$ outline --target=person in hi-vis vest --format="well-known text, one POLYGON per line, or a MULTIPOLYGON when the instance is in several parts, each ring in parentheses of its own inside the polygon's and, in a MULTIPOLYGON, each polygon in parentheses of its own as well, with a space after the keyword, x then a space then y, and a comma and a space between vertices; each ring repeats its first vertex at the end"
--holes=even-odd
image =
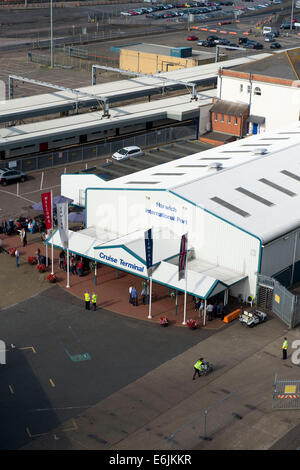
POLYGON ((286 337, 285 336, 284 341, 282 345, 282 351, 283 355, 282 358, 283 360, 287 359, 287 355, 288 341, 286 337))
POLYGON ((85 303, 85 309, 90 310, 90 295, 88 291, 86 291, 84 295, 85 303))
POLYGON ((93 291, 92 298, 92 303, 94 311, 96 311, 96 307, 98 295, 94 292, 93 291))
POLYGON ((194 381, 196 376, 198 373, 198 377, 200 377, 200 372, 202 368, 202 364, 203 358, 199 358, 201 359, 198 359, 196 363, 194 365, 194 372, 193 379, 194 381))

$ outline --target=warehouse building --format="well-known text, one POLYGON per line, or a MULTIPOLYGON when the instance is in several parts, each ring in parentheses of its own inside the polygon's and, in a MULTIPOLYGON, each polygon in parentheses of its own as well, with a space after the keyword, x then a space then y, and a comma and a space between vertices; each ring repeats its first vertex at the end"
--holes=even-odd
MULTIPOLYGON (((300 217, 299 213, 300 193, 300 124, 296 123, 281 129, 241 140, 179 159, 107 182, 90 174, 90 185, 88 175, 84 175, 86 214, 86 229, 68 234, 70 251, 142 277, 147 278, 144 243, 144 230, 154 227, 154 264, 153 281, 179 291, 185 291, 185 280, 178 280, 178 258, 181 235, 187 233, 189 250, 187 276, 187 293, 206 300, 218 294, 224 293, 224 299, 230 295, 245 300, 250 296, 256 297, 258 273, 274 277, 287 287, 300 279, 300 217)), ((79 182, 71 175, 62 175, 62 194, 70 197, 74 196, 73 187, 79 182)), ((55 246, 62 247, 58 230, 50 240, 55 246)))
MULTIPOLYGON (((160 72, 169 72, 180 69, 194 67, 215 62, 215 54, 207 52, 194 50, 190 47, 171 47, 162 45, 143 43, 129 45, 111 48, 112 52, 120 52, 120 69, 140 73, 154 74, 160 72)), ((226 54, 221 54, 221 60, 226 60, 226 54)))

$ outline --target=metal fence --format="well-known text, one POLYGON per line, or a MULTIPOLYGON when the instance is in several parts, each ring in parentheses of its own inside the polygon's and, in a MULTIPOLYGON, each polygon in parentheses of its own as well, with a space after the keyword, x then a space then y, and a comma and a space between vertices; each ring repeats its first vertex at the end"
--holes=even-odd
POLYGON ((275 279, 264 275, 258 275, 257 306, 260 309, 267 312, 273 311, 288 327, 293 328, 300 324, 300 298, 289 291, 275 279))
MULTIPOLYGON (((194 449, 203 441, 209 441, 213 440, 215 434, 219 432, 236 421, 241 419, 251 410, 244 405, 239 405, 235 392, 232 393, 226 390, 221 390, 223 396, 211 406, 204 409, 198 414, 195 413, 195 417, 184 423, 172 433, 161 440, 154 445, 150 450, 190 450, 194 449)), ((220 392, 213 392, 215 393, 220 395, 220 392)))
POLYGON ((300 380, 284 379, 279 379, 277 374, 275 374, 275 377, 273 389, 272 409, 282 409, 286 410, 295 409, 300 409, 300 380))
MULTIPOLYGON (((110 156, 119 149, 126 146, 136 145, 142 148, 165 144, 175 140, 190 138, 195 138, 196 132, 196 125, 182 125, 184 126, 171 127, 129 137, 125 139, 119 139, 114 141, 75 147, 66 150, 54 151, 41 155, 21 157, 13 160, 13 164, 14 168, 27 172, 43 169, 51 168, 57 166, 70 164, 82 161, 101 158, 110 156)), ((0 161, 0 169, 5 168, 11 164, 10 161, 0 161)))

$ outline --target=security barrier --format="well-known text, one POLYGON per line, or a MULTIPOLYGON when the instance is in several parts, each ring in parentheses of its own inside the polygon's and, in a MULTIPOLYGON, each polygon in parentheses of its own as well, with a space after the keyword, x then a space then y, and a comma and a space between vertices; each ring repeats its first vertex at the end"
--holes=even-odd
POLYGON ((274 383, 273 390, 272 409, 283 410, 300 409, 300 380, 284 379, 279 379, 276 373, 274 383))

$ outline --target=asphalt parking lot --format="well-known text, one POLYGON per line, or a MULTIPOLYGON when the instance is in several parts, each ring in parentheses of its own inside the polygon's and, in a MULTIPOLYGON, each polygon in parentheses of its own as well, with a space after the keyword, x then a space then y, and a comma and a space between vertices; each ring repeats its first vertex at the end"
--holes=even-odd
MULTIPOLYGON (((193 337, 187 329, 179 328, 169 328, 167 332, 158 325, 125 317, 100 309, 95 312, 84 310, 83 303, 58 287, 54 287, 15 306, 1 311, 1 338, 7 344, 6 365, 1 365, 0 449, 19 449, 38 437, 49 435, 54 428, 59 428, 65 437, 64 444, 65 450, 69 432, 78 430, 79 434, 85 432, 76 423, 76 416, 125 386, 213 334, 212 332, 199 330, 193 337), (71 425, 64 425, 65 420, 71 420, 71 425), (11 350, 11 343, 16 347, 11 350)), ((98 434, 97 438, 104 448, 107 441, 113 442, 115 438, 112 432, 114 418, 110 417, 110 436, 98 434)), ((91 444, 95 436, 90 436, 91 444)))
POLYGON ((133 159, 120 162, 105 158, 76 163, 65 167, 58 167, 29 173, 27 181, 17 184, 16 183, 5 186, 0 186, 0 219, 5 218, 23 216, 29 216, 33 217, 37 213, 31 209, 32 205, 41 201, 40 197, 41 193, 52 190, 53 196, 60 195, 60 178, 63 173, 88 172, 98 174, 107 180, 113 179, 160 164, 211 148, 209 145, 196 141, 189 141, 183 140, 166 145, 145 150, 144 156, 133 159), (109 160, 108 166, 102 167, 109 160))

